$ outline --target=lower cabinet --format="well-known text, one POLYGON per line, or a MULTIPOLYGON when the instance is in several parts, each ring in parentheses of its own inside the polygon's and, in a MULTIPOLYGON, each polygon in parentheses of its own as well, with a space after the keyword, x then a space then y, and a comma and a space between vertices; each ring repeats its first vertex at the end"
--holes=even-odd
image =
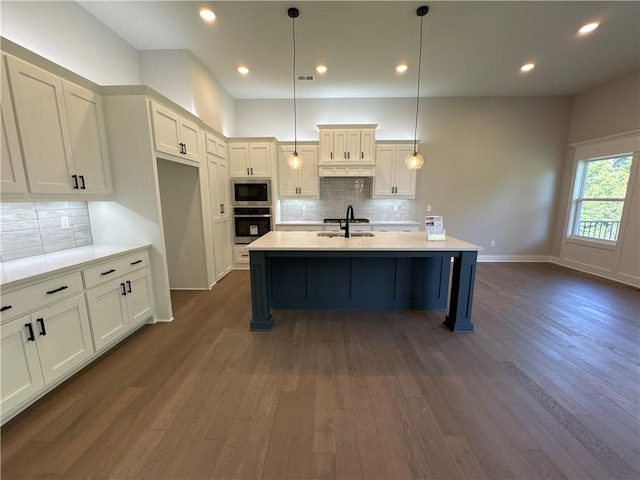
POLYGON ((80 365, 94 353, 85 302, 82 295, 78 295, 3 325, 1 350, 2 362, 2 399, 0 404, 3 412, 10 410, 31 397, 45 386, 54 382, 80 365))
POLYGON ((2 294, 0 341, 1 374, 0 381, 0 400, 1 424, 7 421, 105 350, 116 343, 155 314, 149 257, 147 250, 139 250, 132 253, 126 253, 102 262, 94 261, 70 273, 52 277, 45 281, 29 284, 2 294))
POLYGON ((151 316, 153 312, 150 270, 146 268, 123 277, 113 280, 108 283, 87 291, 86 296, 90 314, 94 348, 98 351, 109 345, 128 331, 151 316))

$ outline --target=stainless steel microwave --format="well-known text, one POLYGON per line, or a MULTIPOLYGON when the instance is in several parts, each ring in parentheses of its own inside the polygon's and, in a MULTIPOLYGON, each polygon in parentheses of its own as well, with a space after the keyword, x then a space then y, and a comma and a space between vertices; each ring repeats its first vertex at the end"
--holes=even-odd
POLYGON ((231 179, 231 201, 233 206, 272 206, 271 179, 231 179))

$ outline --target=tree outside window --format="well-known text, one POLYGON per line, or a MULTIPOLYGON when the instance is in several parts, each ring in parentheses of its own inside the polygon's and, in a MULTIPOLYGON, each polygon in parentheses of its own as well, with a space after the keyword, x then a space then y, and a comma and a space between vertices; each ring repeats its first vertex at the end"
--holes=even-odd
POLYGON ((575 220, 573 230, 573 235, 595 239, 611 241, 617 241, 622 214, 632 162, 632 154, 610 158, 581 161, 578 167, 576 179, 576 190, 579 192, 575 202, 575 220))

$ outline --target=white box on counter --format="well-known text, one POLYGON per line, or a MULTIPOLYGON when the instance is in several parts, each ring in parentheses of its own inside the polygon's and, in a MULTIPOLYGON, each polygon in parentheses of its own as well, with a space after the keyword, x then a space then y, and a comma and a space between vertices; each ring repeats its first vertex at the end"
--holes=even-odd
POLYGON ((444 228, 443 216, 425 216, 425 228, 426 236, 428 241, 434 241, 445 240, 446 236, 446 232, 444 228))

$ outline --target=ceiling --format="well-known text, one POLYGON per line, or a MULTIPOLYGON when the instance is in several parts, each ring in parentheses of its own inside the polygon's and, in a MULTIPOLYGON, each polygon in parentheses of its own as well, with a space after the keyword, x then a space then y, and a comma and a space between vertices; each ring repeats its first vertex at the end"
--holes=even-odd
POLYGON ((295 20, 297 74, 315 74, 315 80, 295 83, 298 98, 414 97, 416 92, 420 18, 416 14, 417 7, 425 3, 431 10, 425 18, 420 96, 488 96, 575 95, 640 67, 640 2, 580 1, 468 2, 342 1, 237 1, 78 1, 83 7, 137 50, 188 49, 197 57, 235 99, 290 98, 293 91, 292 68, 292 21, 287 14, 288 7, 297 6, 301 15, 295 20), (211 25, 201 21, 197 11, 202 5, 211 7, 218 17, 211 25), (600 20, 601 26, 589 36, 578 36, 577 31, 583 24, 600 20), (527 74, 520 73, 520 66, 533 61, 537 66, 527 74), (410 68, 402 75, 395 72, 395 65, 405 61, 410 68), (236 71, 240 64, 248 66, 251 72, 244 78, 236 71), (316 74, 315 65, 325 63, 329 70, 323 75, 316 74))

